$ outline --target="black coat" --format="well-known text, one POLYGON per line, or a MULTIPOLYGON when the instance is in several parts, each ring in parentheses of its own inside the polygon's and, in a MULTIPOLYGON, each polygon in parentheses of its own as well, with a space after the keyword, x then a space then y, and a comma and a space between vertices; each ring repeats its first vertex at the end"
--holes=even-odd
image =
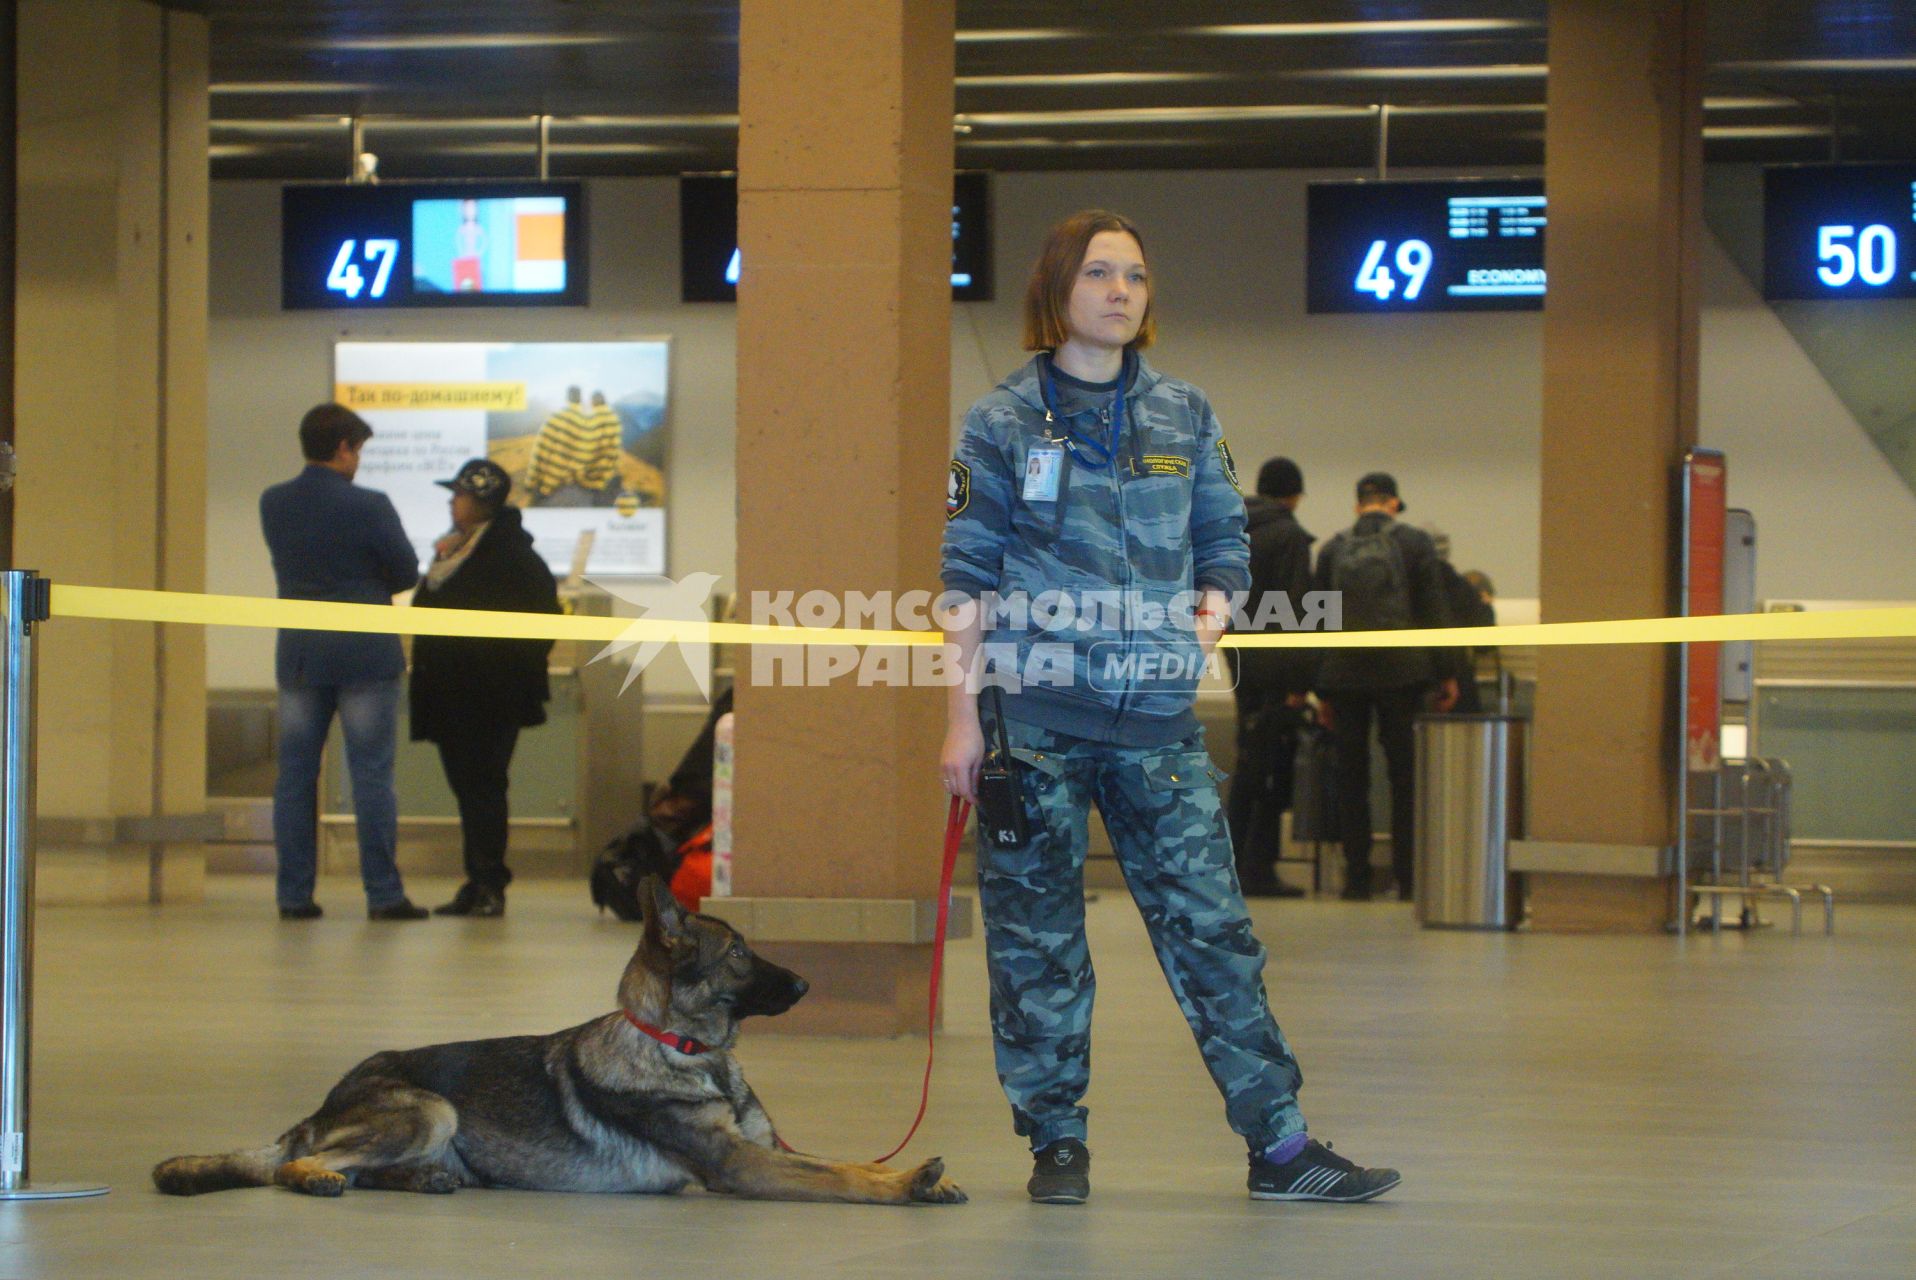
MULTIPOLYGON (((550 693, 546 667, 553 641, 420 635, 414 640, 410 692, 411 738, 443 742, 500 725, 534 726, 544 722, 550 693)), ((461 567, 436 590, 422 582, 413 600, 414 607, 559 613, 554 577, 534 549, 517 508, 505 507, 494 518, 461 567)))
MULTIPOLYGON (((1261 628, 1254 624, 1268 592, 1287 593, 1293 618, 1303 615, 1303 595, 1312 589, 1311 548, 1315 538, 1301 527, 1292 511, 1270 499, 1255 495, 1246 500, 1247 530, 1250 547, 1250 592, 1244 608, 1249 632, 1282 630, 1282 608, 1274 616, 1279 620, 1261 628)), ((1311 650, 1287 649, 1233 649, 1238 656, 1240 687, 1263 696, 1301 694, 1311 690, 1316 656, 1311 650)))

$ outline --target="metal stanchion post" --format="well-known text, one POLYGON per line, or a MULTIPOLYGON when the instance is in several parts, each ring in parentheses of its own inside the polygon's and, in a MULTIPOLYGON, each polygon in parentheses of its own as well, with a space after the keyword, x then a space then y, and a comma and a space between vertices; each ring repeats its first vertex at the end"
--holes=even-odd
POLYGON ((107 1192, 106 1185, 30 1182, 29 1177, 28 1122, 34 894, 34 664, 32 626, 49 616, 50 583, 32 571, 0 572, 0 764, 0 1201, 98 1196, 107 1192))

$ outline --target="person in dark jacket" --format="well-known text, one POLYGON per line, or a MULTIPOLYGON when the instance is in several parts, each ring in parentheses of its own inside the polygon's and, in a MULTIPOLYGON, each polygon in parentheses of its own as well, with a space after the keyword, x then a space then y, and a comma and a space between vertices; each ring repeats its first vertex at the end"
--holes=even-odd
MULTIPOLYGON (((1448 535, 1434 526, 1426 526, 1438 556, 1438 567, 1451 626, 1461 627, 1488 627, 1497 625, 1494 608, 1467 574, 1460 573, 1450 561, 1451 545, 1448 535)), ((1477 682, 1477 650, 1469 646, 1435 650, 1442 673, 1456 679, 1459 695, 1451 711, 1459 714, 1481 714, 1484 710, 1477 682)))
MULTIPOLYGON (((1441 658, 1424 648, 1337 649, 1324 651, 1315 685, 1335 739, 1340 822, 1346 863, 1345 900, 1370 899, 1370 725, 1375 717, 1390 780, 1392 861, 1399 898, 1412 898, 1414 867, 1413 718, 1434 686, 1433 710, 1449 711, 1458 697, 1457 681, 1444 673, 1441 658)), ((1446 626, 1449 621, 1435 546, 1428 534, 1395 518, 1404 508, 1393 476, 1374 471, 1358 481, 1355 526, 1334 536, 1320 552, 1314 578, 1315 589, 1341 593, 1344 630, 1387 630, 1446 626)))
MULTIPOLYGON (((316 900, 318 785, 322 754, 333 716, 340 718, 351 780, 362 876, 371 919, 420 920, 428 914, 407 899, 396 863, 397 803, 393 779, 400 677, 406 664, 398 636, 282 629, 277 638, 276 681, 279 692, 279 738, 273 816, 277 862, 277 901, 282 920, 314 919, 323 913, 316 900)), ((339 404, 319 404, 305 415, 298 430, 306 465, 300 476, 265 490, 259 508, 280 598, 385 605, 419 580, 418 563, 389 497, 353 484, 363 447, 373 431, 357 414, 339 404)))
MULTIPOLYGON (((521 728, 544 724, 550 695, 547 668, 551 640, 421 636, 414 641, 410 702, 412 739, 435 742, 460 813, 466 880, 452 901, 433 909, 441 916, 502 916, 511 873, 507 867, 509 766, 521 728)), ((553 576, 535 549, 517 508, 505 504, 511 483, 506 471, 486 458, 465 462, 454 479, 437 482, 451 490, 452 529, 435 543, 435 558, 413 602, 415 607, 558 613, 559 608, 553 576)))
MULTIPOLYGON (((1238 753, 1227 813, 1240 885, 1247 896, 1300 897, 1304 891, 1281 883, 1274 866, 1281 853, 1281 816, 1291 805, 1298 734, 1315 666, 1310 652, 1292 649, 1226 649, 1226 655, 1234 670, 1238 753)), ((1301 469, 1290 459, 1277 456, 1260 467, 1255 494, 1246 501, 1251 584, 1244 611, 1253 631, 1278 630, 1283 612, 1261 626, 1257 620, 1273 618, 1269 592, 1286 595, 1294 618, 1311 586, 1311 536, 1293 514, 1304 496, 1301 469)))

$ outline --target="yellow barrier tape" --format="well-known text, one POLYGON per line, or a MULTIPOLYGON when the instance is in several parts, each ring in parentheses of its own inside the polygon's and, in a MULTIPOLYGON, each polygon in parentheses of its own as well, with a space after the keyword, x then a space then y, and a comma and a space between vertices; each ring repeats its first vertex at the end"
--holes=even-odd
MULTIPOLYGON (((147 622, 401 634, 532 639, 797 645, 807 644, 917 646, 942 644, 941 632, 818 627, 397 607, 52 584, 52 616, 147 622)), ((1894 638, 1916 637, 1916 607, 1886 608, 1371 632, 1297 632, 1223 637, 1224 648, 1393 648, 1449 646, 1556 646, 1894 638)))
POLYGON ((396 634, 562 640, 760 644, 849 644, 918 646, 942 644, 942 633, 932 631, 794 627, 702 621, 419 608, 77 586, 52 584, 52 616, 128 621, 396 634))

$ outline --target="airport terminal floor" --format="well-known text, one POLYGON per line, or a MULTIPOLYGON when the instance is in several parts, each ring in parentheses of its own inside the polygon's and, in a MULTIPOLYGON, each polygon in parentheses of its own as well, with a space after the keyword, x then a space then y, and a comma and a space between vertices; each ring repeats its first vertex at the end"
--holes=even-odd
MULTIPOLYGON (((578 882, 522 881, 503 920, 368 923, 355 881, 322 881, 323 921, 279 923, 266 876, 213 876, 201 906, 45 909, 38 914, 33 1133, 35 1179, 109 1181, 105 1199, 0 1205, 0 1277, 525 1276, 593 1275, 1038 1277, 1491 1276, 1877 1277, 1909 1274, 1916 1251, 1915 907, 1844 904, 1836 933, 1578 937, 1420 930, 1402 905, 1268 900, 1254 903, 1275 1006, 1306 1072, 1303 1102, 1315 1133, 1362 1162, 1398 1166, 1403 1186, 1366 1205, 1251 1203, 1243 1157, 1123 892, 1102 891, 1088 913, 1100 983, 1091 1107, 1094 1191, 1085 1207, 1035 1206, 1024 1197, 1029 1161, 1010 1125, 992 1070, 980 941, 954 942, 930 1116, 909 1154, 942 1156, 972 1199, 965 1207, 901 1209, 741 1202, 697 1192, 659 1198, 465 1191, 446 1197, 352 1191, 333 1201, 264 1188, 175 1200, 155 1193, 146 1173, 159 1158, 263 1143, 306 1115, 345 1069, 376 1049, 555 1029, 606 1011, 637 928, 594 915, 578 882)), ((910 1121, 922 1068, 923 1040, 777 1036, 748 1022, 740 1058, 784 1135, 800 1149, 863 1160, 893 1145, 910 1121)), ((452 886, 415 877, 408 888, 433 902, 452 886)))

